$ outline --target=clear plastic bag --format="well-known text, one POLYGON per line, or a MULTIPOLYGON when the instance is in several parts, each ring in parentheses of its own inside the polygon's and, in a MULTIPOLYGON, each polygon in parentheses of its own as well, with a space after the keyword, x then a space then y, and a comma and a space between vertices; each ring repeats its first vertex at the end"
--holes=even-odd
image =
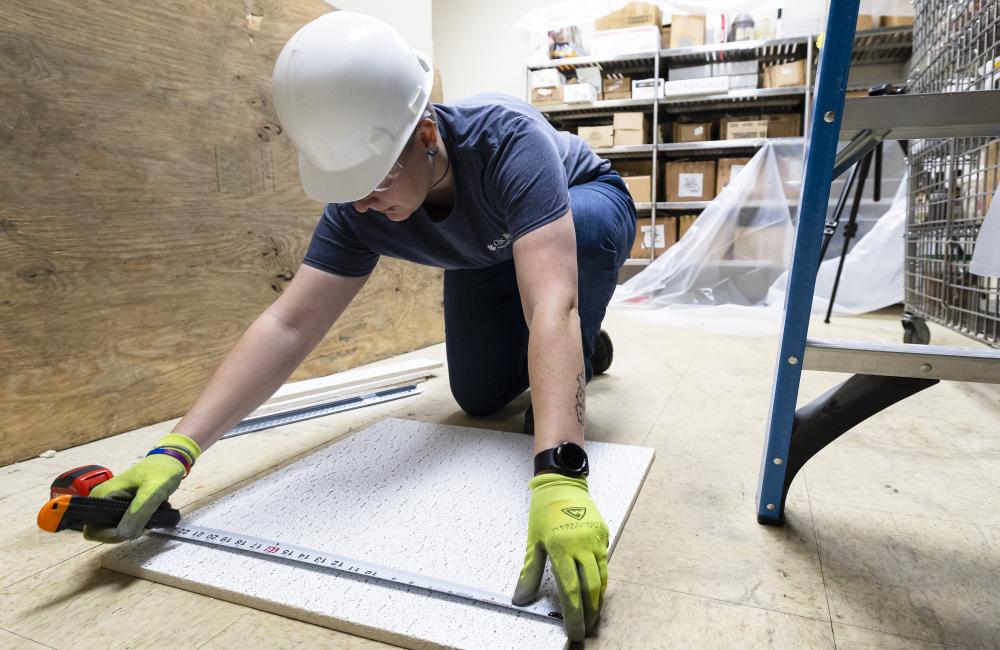
POLYGON ((1000 187, 998 187, 979 231, 969 269, 971 273, 981 276, 1000 276, 1000 187))
MULTIPOLYGON (((908 179, 904 174, 890 207, 875 223, 874 227, 858 241, 846 256, 834 307, 836 313, 859 314, 877 310, 904 301, 904 269, 908 179)), ((839 263, 839 253, 826 259, 820 266, 816 281, 812 311, 826 312, 839 263)), ((787 283, 787 272, 774 283, 765 302, 776 305, 783 305, 787 283)))
MULTIPOLYGON (((783 305, 788 268, 794 245, 794 227, 803 169, 802 145, 768 142, 718 197, 702 213, 684 237, 639 274, 617 288, 611 305, 661 308, 698 305, 777 306, 783 305)), ((879 309, 903 301, 904 240, 907 198, 906 162, 897 144, 887 142, 884 158, 883 191, 897 190, 893 201, 864 202, 860 217, 872 228, 860 236, 847 254, 834 311, 856 314, 879 309)), ((813 311, 826 311, 839 259, 842 232, 848 216, 844 213, 837 236, 818 272, 813 311)), ((871 195, 871 179, 864 195, 871 195)))
POLYGON ((682 239, 654 261, 651 265, 617 289, 612 304, 625 305, 661 306, 682 304, 695 305, 756 305, 764 303, 769 289, 786 268, 793 241, 793 222, 802 171, 802 144, 770 143, 764 145, 715 200, 707 206, 682 239))

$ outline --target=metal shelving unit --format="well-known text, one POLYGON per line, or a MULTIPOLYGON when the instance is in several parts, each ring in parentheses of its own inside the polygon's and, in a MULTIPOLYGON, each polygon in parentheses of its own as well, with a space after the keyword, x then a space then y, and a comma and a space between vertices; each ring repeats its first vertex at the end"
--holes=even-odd
MULTIPOLYGON (((599 67, 603 75, 617 71, 628 76, 667 77, 660 72, 672 67, 757 59, 763 67, 804 59, 806 63, 806 84, 797 87, 742 89, 721 93, 652 99, 625 99, 536 106, 558 128, 599 123, 617 111, 640 110, 652 116, 652 133, 655 144, 594 148, 598 155, 614 160, 648 158, 651 162, 651 180, 654 194, 653 201, 636 203, 637 211, 650 218, 655 230, 657 213, 699 212, 709 205, 709 201, 668 202, 659 200, 658 163, 661 159, 693 158, 743 154, 750 156, 766 142, 767 138, 680 143, 659 142, 660 117, 703 115, 714 117, 720 113, 746 114, 764 109, 781 109, 802 114, 803 128, 809 128, 816 54, 815 36, 733 42, 677 49, 665 49, 603 58, 585 57, 552 60, 529 66, 526 73, 530 80, 530 71, 553 68, 562 70, 592 67, 599 67)), ((862 65, 905 61, 909 59, 913 38, 910 26, 861 31, 856 35, 852 60, 862 65)), ((651 250, 649 259, 629 260, 629 266, 650 264, 655 253, 651 250)), ((800 142, 805 146, 807 131, 803 137, 781 139, 800 142)))

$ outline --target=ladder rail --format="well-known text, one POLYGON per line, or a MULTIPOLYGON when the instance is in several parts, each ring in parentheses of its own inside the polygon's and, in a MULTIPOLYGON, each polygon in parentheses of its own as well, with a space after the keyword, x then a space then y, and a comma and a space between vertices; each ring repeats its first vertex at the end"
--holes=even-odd
POLYGON ((786 463, 790 446, 806 341, 818 266, 817 262, 826 216, 843 112, 846 88, 852 55, 859 0, 830 0, 824 45, 820 54, 814 103, 794 248, 785 302, 781 337, 768 419, 768 432, 762 456, 756 501, 759 521, 781 522, 780 506, 783 491, 786 463))

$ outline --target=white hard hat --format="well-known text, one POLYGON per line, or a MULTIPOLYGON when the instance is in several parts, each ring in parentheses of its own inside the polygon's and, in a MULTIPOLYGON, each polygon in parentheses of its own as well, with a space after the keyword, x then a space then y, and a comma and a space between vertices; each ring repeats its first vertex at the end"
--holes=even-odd
POLYGON ((314 200, 330 203, 357 201, 372 192, 392 169, 422 116, 433 82, 433 69, 427 57, 409 46, 395 30, 375 18, 349 11, 336 11, 322 16, 305 25, 286 43, 276 62, 272 78, 274 104, 280 123, 299 150, 300 177, 306 194, 314 200))

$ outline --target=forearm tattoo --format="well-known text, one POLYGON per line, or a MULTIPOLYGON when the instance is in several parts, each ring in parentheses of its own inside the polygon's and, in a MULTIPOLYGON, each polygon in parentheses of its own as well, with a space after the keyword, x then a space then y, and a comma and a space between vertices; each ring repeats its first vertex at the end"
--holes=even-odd
POLYGON ((586 406, 586 385, 585 370, 581 370, 577 377, 578 384, 576 397, 577 401, 576 406, 576 412, 578 421, 581 425, 584 423, 584 419, 586 406))

